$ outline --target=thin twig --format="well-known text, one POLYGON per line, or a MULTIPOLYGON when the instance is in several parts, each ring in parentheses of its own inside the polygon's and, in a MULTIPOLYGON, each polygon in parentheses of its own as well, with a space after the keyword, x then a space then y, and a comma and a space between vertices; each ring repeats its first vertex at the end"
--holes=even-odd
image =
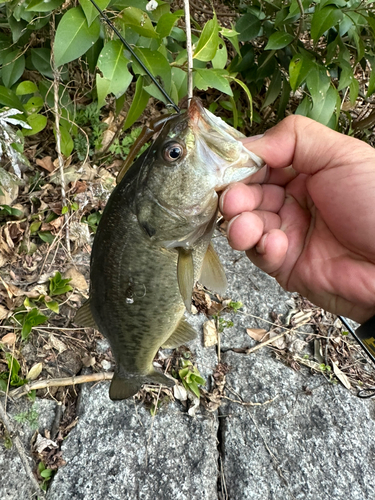
POLYGON ((284 332, 269 339, 269 340, 262 342, 255 346, 246 350, 246 354, 250 354, 262 348, 263 347, 273 343, 275 341, 285 336, 285 334, 290 333, 294 333, 290 330, 289 332, 284 332))
POLYGON ((184 0, 185 23, 186 29, 186 43, 188 63, 187 87, 188 97, 188 108, 193 95, 193 60, 192 47, 191 32, 190 15, 190 11, 189 0, 184 0))
POLYGON ((39 498, 45 498, 45 495, 34 475, 30 466, 29 462, 31 459, 27 454, 22 443, 11 422, 7 415, 4 406, 0 400, 0 418, 6 428, 9 435, 11 436, 12 442, 15 446, 26 473, 29 479, 32 486, 39 498))
POLYGON ((58 387, 74 385, 85 383, 103 381, 108 380, 112 380, 113 376, 113 372, 102 372, 100 373, 96 373, 85 375, 61 378, 56 378, 45 380, 38 380, 22 386, 9 392, 9 397, 12 397, 14 399, 18 399, 24 395, 29 393, 30 391, 40 389, 52 387, 58 387))
MULTIPOLYGON (((59 85, 61 69, 56 68, 54 58, 54 51, 53 49, 51 52, 51 66, 53 71, 54 81, 54 110, 55 118, 56 140, 56 148, 58 156, 59 166, 61 181, 61 195, 63 207, 67 206, 67 202, 65 189, 64 170, 64 159, 61 150, 61 140, 60 121, 59 98, 59 85)), ((69 221, 68 212, 64 214, 65 224, 66 245, 69 256, 70 254, 69 221)), ((50 32, 51 34, 52 46, 54 50, 55 21, 55 15, 53 13, 50 32)))

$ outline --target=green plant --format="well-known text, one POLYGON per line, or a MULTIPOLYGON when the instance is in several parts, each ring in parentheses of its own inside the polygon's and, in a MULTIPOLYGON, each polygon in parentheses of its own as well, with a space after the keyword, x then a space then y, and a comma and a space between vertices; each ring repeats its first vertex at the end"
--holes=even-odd
POLYGON ((55 272, 57 273, 51 278, 50 277, 49 292, 50 296, 61 295, 66 293, 70 291, 74 289, 68 284, 71 280, 71 278, 64 279, 59 272, 55 272))
POLYGON ((189 390, 195 394, 199 399, 200 393, 198 385, 205 385, 206 381, 202 378, 197 368, 190 361, 186 360, 181 360, 182 367, 179 371, 179 376, 186 390, 189 390))
MULTIPOLYGON (((141 127, 136 127, 131 130, 129 134, 125 135, 122 140, 116 138, 109 148, 109 152, 121 156, 124 160, 129 153, 132 146, 141 133, 142 129, 141 127)), ((148 144, 147 143, 143 145, 138 154, 138 156, 142 154, 147 148, 148 144)))
POLYGON ((38 471, 43 480, 41 486, 42 490, 46 491, 48 487, 49 482, 52 478, 55 472, 54 470, 47 467, 46 466, 42 461, 38 465, 38 471))
POLYGON ((8 384, 8 379, 10 387, 18 387, 23 385, 27 383, 27 379, 22 379, 19 375, 20 369, 20 365, 16 358, 9 353, 5 353, 5 357, 8 365, 8 372, 0 372, 0 391, 6 392, 8 384))
POLYGON ((37 405, 33 404, 29 411, 21 412, 20 413, 14 416, 14 418, 17 422, 22 423, 26 423, 30 426, 32 430, 37 430, 39 425, 39 414, 37 410, 37 405))

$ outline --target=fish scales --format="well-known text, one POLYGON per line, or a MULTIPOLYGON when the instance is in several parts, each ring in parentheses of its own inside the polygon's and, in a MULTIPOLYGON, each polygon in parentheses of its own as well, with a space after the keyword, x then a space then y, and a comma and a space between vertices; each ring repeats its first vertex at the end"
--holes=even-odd
POLYGON ((250 176, 263 166, 263 161, 245 149, 239 139, 243 136, 203 108, 199 100, 193 99, 188 112, 177 116, 168 121, 148 150, 132 165, 112 194, 105 208, 95 238, 92 252, 90 278, 90 300, 77 314, 77 322, 91 326, 95 325, 109 340, 116 363, 115 374, 111 384, 110 395, 111 399, 123 399, 136 393, 143 383, 155 382, 173 386, 174 381, 153 368, 152 361, 161 346, 175 347, 192 339, 196 334, 184 319, 185 308, 190 309, 193 285, 199 279, 206 285, 223 294, 226 284, 224 272, 210 244, 218 209, 218 192, 230 183, 250 176))

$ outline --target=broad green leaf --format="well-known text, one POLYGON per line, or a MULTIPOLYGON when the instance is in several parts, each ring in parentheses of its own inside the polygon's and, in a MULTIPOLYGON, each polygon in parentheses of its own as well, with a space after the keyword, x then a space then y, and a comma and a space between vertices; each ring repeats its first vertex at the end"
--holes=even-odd
MULTIPOLYGON (((170 13, 170 3, 159 0, 158 3, 159 4, 157 8, 149 12, 150 17, 153 22, 157 23, 164 14, 169 13, 170 13)), ((179 11, 176 11, 180 18, 183 14, 184 14, 182 10, 177 10, 179 11)), ((146 5, 146 9, 147 11, 147 7, 146 5)))
POLYGON ((335 5, 338 7, 346 7, 348 2, 345 0, 320 0, 319 4, 321 9, 328 5, 335 5))
POLYGON ((28 24, 27 22, 23 20, 17 21, 14 17, 13 15, 10 15, 7 20, 12 34, 12 38, 14 43, 17 43, 21 37, 25 32, 27 29, 28 24))
MULTIPOLYGON (((99 13, 98 11, 90 1, 91 0, 80 0, 79 2, 81 6, 87 20, 88 26, 90 27, 93 21, 98 17, 99 13)), ((102 11, 104 11, 107 7, 110 2, 110 0, 95 0, 95 2, 102 11)))
POLYGON ((21 111, 23 110, 23 106, 21 102, 15 93, 11 90, 5 87, 0 85, 0 104, 1 104, 8 107, 17 109, 21 111))
POLYGON ((9 88, 16 82, 17 82, 22 75, 24 71, 25 67, 25 58, 23 54, 19 50, 15 50, 8 54, 4 59, 4 61, 1 74, 4 85, 9 88))
POLYGON ((365 47, 362 38, 357 31, 357 27, 353 27, 349 30, 348 34, 351 40, 355 40, 354 41, 357 51, 357 55, 356 60, 359 61, 363 58, 365 51, 365 47))
POLYGON ((31 61, 36 70, 40 72, 43 75, 49 78, 53 78, 53 72, 51 66, 51 52, 49 48, 38 48, 34 49, 31 49, 30 53, 31 55, 31 61))
POLYGON ((280 121, 285 116, 285 112, 287 105, 289 101, 291 91, 291 87, 287 79, 283 77, 283 86, 278 108, 277 117, 280 121))
POLYGON ((314 64, 314 69, 308 75, 306 80, 307 86, 312 98, 313 102, 313 106, 317 106, 320 102, 325 100, 326 94, 330 87, 331 83, 330 77, 328 76, 325 68, 314 64))
POLYGON ((160 38, 164 38, 170 35, 171 32, 174 25, 180 17, 176 15, 169 12, 162 15, 159 20, 156 27, 156 31, 160 37, 160 38))
POLYGON ((59 306, 58 302, 54 301, 46 301, 46 306, 51 310, 57 314, 59 313, 59 306))
POLYGON ((100 71, 103 77, 98 74, 96 75, 96 79, 98 98, 98 108, 102 107, 105 103, 105 98, 109 93, 113 93, 116 98, 122 95, 128 88, 132 80, 132 76, 129 71, 127 66, 129 61, 124 55, 124 48, 122 44, 119 40, 113 40, 105 44, 99 56, 97 64, 100 71))
POLYGON ((312 106, 310 98, 307 96, 305 96, 301 103, 298 106, 295 112, 296 115, 308 116, 310 109, 311 111, 312 106))
POLYGON ((299 86, 303 83, 310 72, 314 68, 314 64, 312 60, 306 57, 301 54, 296 54, 292 59, 289 66, 290 84, 293 91, 295 92, 299 86))
POLYGON ((207 62, 212 60, 216 53, 218 47, 219 41, 218 32, 219 28, 216 16, 216 13, 213 19, 209 20, 205 25, 193 54, 193 58, 203 61, 207 62))
MULTIPOLYGON (((171 68, 166 58, 159 52, 144 48, 135 47, 134 50, 138 56, 154 77, 158 77, 161 79, 161 83, 166 92, 169 93, 171 86, 171 68)), ((144 89, 151 95, 164 102, 165 99, 153 83, 144 86, 144 89)), ((132 66, 135 74, 146 75, 146 73, 136 61, 133 61, 132 66)))
POLYGON ((281 74, 279 70, 277 69, 271 80, 265 99, 261 108, 262 109, 263 109, 273 103, 280 94, 281 92, 281 74))
POLYGON ((332 119, 338 101, 337 98, 337 92, 336 87, 330 86, 327 92, 324 93, 323 97, 319 100, 313 100, 313 105, 312 109, 308 112, 308 116, 313 119, 327 126, 332 119))
POLYGON ((370 77, 367 90, 366 97, 370 97, 375 91, 375 58, 373 58, 370 60, 371 66, 371 70, 370 77))
POLYGON ((219 45, 216 53, 212 60, 212 64, 213 68, 218 69, 224 69, 227 63, 228 57, 227 49, 225 43, 219 37, 219 45))
POLYGON ((311 25, 311 35, 312 39, 316 42, 324 33, 332 27, 339 23, 343 17, 342 11, 332 6, 327 6, 320 10, 316 10, 312 18, 311 25))
POLYGON ((47 319, 46 315, 41 314, 37 308, 33 308, 24 316, 23 321, 23 325, 22 329, 21 334, 22 339, 25 340, 29 335, 33 327, 37 326, 44 323, 47 319))
POLYGON ((234 77, 230 77, 231 79, 232 80, 236 82, 245 92, 247 96, 249 101, 250 111, 249 115, 252 122, 253 118, 253 107, 252 96, 250 91, 246 84, 240 80, 234 77))
POLYGON ((339 91, 349 86, 352 82, 354 78, 353 70, 349 62, 345 61, 346 60, 341 60, 339 63, 340 69, 341 67, 341 72, 339 82, 337 89, 339 91))
MULTIPOLYGON (((72 152, 74 147, 74 143, 72 138, 69 132, 62 123, 60 126, 61 142, 60 140, 61 150, 62 154, 66 157, 69 157, 72 152)), ((56 131, 55 127, 53 129, 56 140, 56 131)), ((41 233, 38 233, 41 238, 43 239, 40 234, 41 233)), ((45 241, 47 240, 42 240, 45 241)))
POLYGON ((141 75, 137 80, 136 85, 135 94, 128 112, 126 118, 123 128, 123 131, 127 129, 140 117, 144 110, 147 105, 149 99, 149 95, 143 88, 143 78, 141 75))
POLYGON ((42 109, 44 105, 44 101, 41 97, 37 96, 34 96, 30 98, 26 104, 24 104, 24 108, 28 114, 32 114, 36 113, 42 109))
POLYGON ((47 124, 47 117, 43 115, 35 113, 30 115, 27 118, 27 122, 32 128, 31 130, 27 129, 23 129, 22 133, 23 133, 24 136, 28 136, 36 134, 43 130, 47 124))
POLYGON ((194 75, 194 84, 198 89, 202 90, 206 90, 209 88, 214 88, 228 95, 233 96, 228 79, 222 75, 228 75, 227 71, 223 70, 215 69, 197 69, 194 75))
POLYGON ((187 95, 187 73, 181 69, 176 67, 172 67, 172 85, 174 85, 174 89, 177 94, 173 97, 176 104, 184 97, 187 95))
POLYGON ((119 17, 125 26, 129 26, 137 33, 148 38, 158 38, 159 36, 156 32, 149 17, 147 13, 138 8, 134 7, 127 7, 120 13, 119 17))
POLYGON ((80 8, 76 7, 67 11, 63 16, 58 25, 55 38, 54 47, 55 66, 60 66, 76 59, 85 53, 96 41, 99 37, 100 31, 100 25, 99 20, 95 20, 89 28, 87 21, 83 12, 80 8))
POLYGON ((38 90, 38 89, 34 82, 28 80, 22 82, 17 86, 16 91, 16 95, 23 95, 32 94, 39 91, 38 90))
POLYGON ((355 77, 350 84, 349 86, 350 92, 350 101, 352 105, 354 105, 358 97, 359 91, 359 83, 355 77))
POLYGON ((26 9, 27 11, 36 12, 50 12, 56 9, 61 6, 64 2, 64 0, 31 0, 31 2, 27 5, 26 9))
POLYGON ((39 230, 38 235, 41 239, 43 241, 49 244, 53 243, 53 242, 55 238, 51 233, 50 231, 40 231, 39 230))
POLYGON ((224 37, 228 39, 235 49, 239 57, 240 59, 241 57, 241 52, 240 50, 238 37, 239 33, 234 29, 222 28, 220 28, 220 34, 224 37))
POLYGON ((293 40, 294 36, 288 33, 279 31, 277 32, 276 32, 271 35, 265 48, 265 50, 277 50, 285 47, 290 44, 293 40))
POLYGON ((259 35, 262 26, 259 18, 253 14, 249 13, 239 19, 236 24, 236 31, 239 33, 238 38, 239 41, 249 41, 255 38, 259 35))

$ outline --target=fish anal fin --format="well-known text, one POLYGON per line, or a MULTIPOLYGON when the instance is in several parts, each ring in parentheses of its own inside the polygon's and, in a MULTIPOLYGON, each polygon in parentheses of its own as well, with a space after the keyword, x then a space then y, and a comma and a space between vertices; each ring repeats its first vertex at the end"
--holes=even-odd
POLYGON ((138 378, 130 379, 123 378, 115 371, 110 387, 109 392, 109 396, 112 401, 121 400, 129 398, 136 394, 140 389, 142 385, 142 381, 138 378))
POLYGON ((74 323, 80 326, 91 328, 98 329, 98 327, 92 315, 91 309, 90 306, 90 299, 88 299, 78 310, 74 318, 74 323))
POLYGON ((219 258, 212 245, 212 242, 209 245, 203 261, 201 273, 199 280, 200 283, 204 285, 208 289, 220 294, 224 293, 227 287, 227 281, 226 277, 225 272, 219 258))
POLYGON ((191 305, 194 283, 194 268, 192 250, 186 250, 179 246, 178 251, 177 276, 179 288, 180 292, 186 308, 190 313, 191 309, 191 305))
POLYGON ((196 338, 197 333, 192 326, 188 323, 184 317, 183 317, 178 324, 176 328, 172 334, 162 346, 162 348, 175 348, 192 340, 196 338))

